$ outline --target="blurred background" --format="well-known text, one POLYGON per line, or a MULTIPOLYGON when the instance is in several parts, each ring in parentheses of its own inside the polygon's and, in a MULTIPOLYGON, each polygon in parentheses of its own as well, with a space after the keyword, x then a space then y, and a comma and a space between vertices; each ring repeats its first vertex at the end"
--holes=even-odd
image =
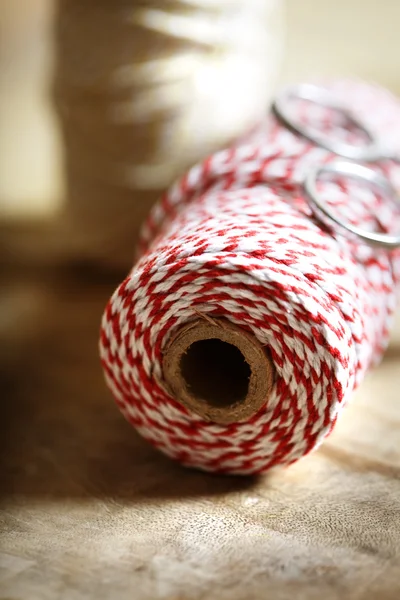
MULTIPOLYGON (((0 0, 0 219, 16 219, 28 216, 41 216, 59 208, 64 194, 63 153, 58 124, 51 103, 50 88, 54 62, 54 41, 53 30, 55 7, 55 0, 0 0)), ((400 19, 400 1, 391 0, 287 0, 285 19, 285 48, 283 62, 278 74, 278 83, 311 79, 314 75, 333 76, 355 75, 370 80, 374 80, 400 94, 400 38, 398 30, 400 19)))

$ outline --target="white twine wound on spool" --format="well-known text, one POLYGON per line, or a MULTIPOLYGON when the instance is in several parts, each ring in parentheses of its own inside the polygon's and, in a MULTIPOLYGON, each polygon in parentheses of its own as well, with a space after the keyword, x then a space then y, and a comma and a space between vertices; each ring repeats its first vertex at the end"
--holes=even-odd
POLYGON ((225 2, 217 0, 164 3, 151 0, 141 3, 130 0, 99 2, 95 0, 59 0, 56 27, 57 70, 55 76, 55 103, 61 120, 66 152, 66 202, 53 243, 55 248, 65 249, 65 253, 116 265, 130 266, 132 244, 137 242, 139 230, 151 207, 165 189, 192 164, 227 144, 253 126, 267 111, 281 58, 282 44, 282 2, 274 0, 232 0, 225 2))

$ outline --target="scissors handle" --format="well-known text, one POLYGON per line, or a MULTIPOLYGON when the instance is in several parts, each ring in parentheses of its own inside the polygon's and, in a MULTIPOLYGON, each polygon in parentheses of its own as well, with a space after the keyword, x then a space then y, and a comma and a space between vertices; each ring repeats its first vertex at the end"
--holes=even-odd
POLYGON ((303 187, 314 214, 317 219, 329 227, 336 226, 345 234, 358 238, 371 245, 392 250, 400 247, 400 231, 393 233, 381 233, 368 231, 343 220, 329 208, 319 193, 317 183, 321 176, 341 177, 357 179, 369 186, 378 188, 400 209, 400 196, 387 178, 379 174, 375 170, 353 162, 337 161, 327 165, 320 165, 310 170, 304 182, 303 187))
POLYGON ((351 111, 333 99, 330 92, 318 86, 310 84, 302 84, 290 87, 277 96, 273 104, 273 109, 276 116, 291 130, 319 146, 341 157, 358 162, 374 162, 387 159, 391 159, 400 162, 400 156, 392 156, 391 152, 385 152, 374 135, 365 124, 352 114, 351 111), (325 135, 319 135, 316 131, 294 119, 288 106, 291 100, 295 99, 308 101, 323 107, 329 108, 343 115, 353 125, 364 134, 368 141, 362 146, 347 143, 335 140, 325 135))

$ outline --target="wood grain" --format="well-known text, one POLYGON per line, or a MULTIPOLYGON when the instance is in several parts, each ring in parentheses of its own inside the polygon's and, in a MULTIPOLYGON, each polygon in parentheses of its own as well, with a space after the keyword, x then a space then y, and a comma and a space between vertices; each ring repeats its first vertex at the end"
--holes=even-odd
POLYGON ((21 301, 14 304, 14 325, 2 329, 2 344, 13 350, 12 360, 2 361, 2 416, 0 426, 0 598, 18 600, 85 600, 92 597, 144 600, 228 600, 301 599, 398 600, 400 592, 400 360, 394 352, 366 381, 328 441, 316 452, 291 468, 257 479, 219 477, 182 469, 149 447, 121 417, 103 382, 97 355, 97 338, 101 312, 119 277, 107 278, 83 269, 79 272, 8 273, 6 289, 12 294, 30 293, 29 311, 21 301))

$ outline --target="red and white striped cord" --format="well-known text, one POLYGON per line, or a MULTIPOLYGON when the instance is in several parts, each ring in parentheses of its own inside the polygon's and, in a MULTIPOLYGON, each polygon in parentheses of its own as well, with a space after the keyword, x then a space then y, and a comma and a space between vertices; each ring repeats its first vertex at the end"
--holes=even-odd
MULTIPOLYGON (((263 472, 276 465, 288 465, 318 446, 330 431, 355 386, 359 384, 368 368, 378 362, 387 344, 400 276, 399 252, 374 248, 326 230, 314 219, 300 184, 311 166, 336 160, 333 154, 295 136, 270 115, 260 127, 234 147, 217 153, 190 170, 156 205, 143 229, 141 258, 108 303, 102 321, 100 351, 106 380, 123 414, 139 433, 169 456, 187 465, 210 471, 246 474, 263 472), (164 347, 176 330, 200 315, 224 318, 253 334, 269 351, 278 376, 266 404, 246 422, 220 425, 204 420, 177 402, 166 390, 161 364, 164 347)), ((378 192, 351 179, 321 183, 320 190, 328 204, 349 222, 370 230, 392 231, 399 226, 398 214, 378 192)), ((350 107, 379 137, 383 144, 395 149, 400 139, 400 105, 387 91, 361 82, 341 81, 330 85, 333 96, 350 107)), ((357 142, 358 132, 345 128, 338 114, 309 103, 298 103, 299 118, 344 141, 357 142)), ((400 187, 400 166, 388 161, 372 166, 400 187)))

